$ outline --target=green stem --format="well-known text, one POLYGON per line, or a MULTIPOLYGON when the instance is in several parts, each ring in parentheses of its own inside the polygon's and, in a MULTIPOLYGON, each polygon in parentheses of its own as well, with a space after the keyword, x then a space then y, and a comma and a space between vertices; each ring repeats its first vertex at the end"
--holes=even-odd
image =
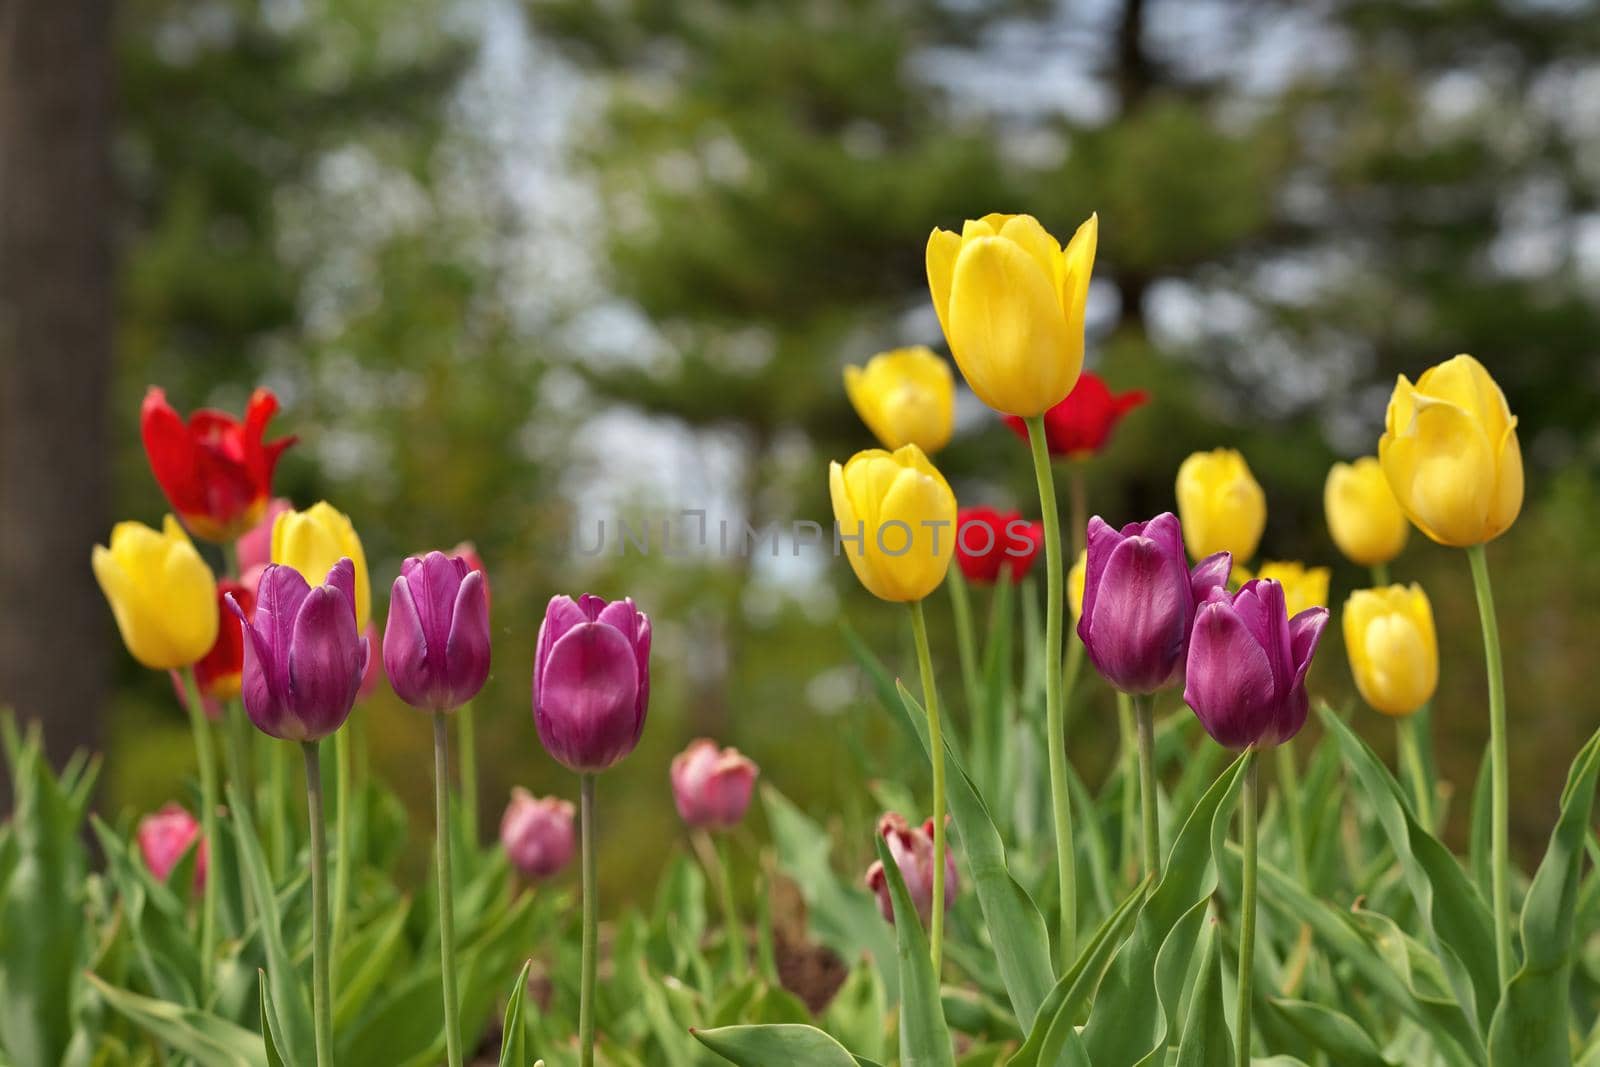
POLYGON ((1042 415, 1026 418, 1044 526, 1047 580, 1045 648, 1044 652, 1047 738, 1053 818, 1055 828, 1060 908, 1060 925, 1058 951, 1059 971, 1063 974, 1075 958, 1076 924, 1076 874, 1066 757, 1062 678, 1064 587, 1059 513, 1042 415))
POLYGON ((733 974, 736 981, 742 981, 748 973, 748 963, 743 931, 738 912, 732 879, 732 866, 730 861, 727 834, 714 836, 707 835, 706 848, 716 867, 713 875, 718 884, 725 936, 733 974))
POLYGON ((1160 874, 1161 852, 1158 819, 1158 805, 1154 749, 1153 695, 1135 696, 1134 703, 1138 744, 1142 817, 1144 874, 1152 879, 1160 874))
POLYGON ((1431 791, 1423 761, 1418 728, 1415 715, 1408 715, 1396 719, 1397 740, 1400 759, 1406 775, 1411 781, 1416 808, 1416 818, 1429 833, 1433 833, 1433 820, 1431 791))
POLYGON ((1493 596, 1484 547, 1480 544, 1467 549, 1479 608, 1486 662, 1489 693, 1492 823, 1491 857, 1493 910, 1495 925, 1497 970, 1502 989, 1510 979, 1513 968, 1509 893, 1508 782, 1505 694, 1502 658, 1493 596))
POLYGON ((329 955, 336 961, 346 922, 347 907, 350 891, 352 868, 356 865, 351 844, 351 738, 349 729, 339 729, 334 736, 335 778, 335 860, 332 905, 332 947, 329 955))
POLYGON ((313 923, 313 1007, 316 1056, 318 1067, 331 1067, 333 1061, 330 933, 328 900, 326 840, 319 741, 303 743, 310 835, 313 923))
POLYGON ((1122 763, 1121 818, 1121 834, 1120 861, 1125 872, 1130 872, 1132 880, 1136 883, 1138 878, 1134 849, 1135 826, 1138 819, 1139 789, 1139 764, 1137 734, 1131 697, 1118 689, 1116 693, 1122 763))
POLYGON ((462 1056, 455 952, 451 858, 451 837, 449 807, 448 726, 445 712, 434 712, 434 757, 436 828, 436 853, 442 978, 447 1059, 449 1067, 462 1067, 462 1056))
POLYGON ((1371 574, 1375 587, 1383 587, 1389 585, 1391 581, 1388 562, 1383 563, 1376 563, 1371 566, 1371 574))
POLYGON ((946 870, 945 784, 945 764, 941 719, 933 674, 932 660, 921 602, 916 600, 910 604, 913 629, 927 719, 930 761, 933 781, 932 817, 934 832, 933 894, 930 929, 930 952, 935 976, 940 973, 942 956, 946 870))
MULTIPOLYGON (((209 855, 214 863, 219 854, 217 825, 218 789, 214 751, 210 734, 210 726, 203 708, 192 666, 181 673, 185 688, 185 698, 197 760, 201 791, 200 820, 209 855)), ((220 878, 213 876, 205 879, 202 897, 201 922, 202 1002, 210 987, 215 958, 217 901, 220 878)))
POLYGON ((581 1067, 594 1067, 595 1022, 594 1017, 597 956, 597 894, 596 861, 597 843, 594 832, 595 778, 594 774, 581 774, 580 779, 580 824, 582 859, 582 952, 580 986, 579 1032, 581 1067))
POLYGON ((1243 867, 1238 971, 1237 1032, 1237 1067, 1250 1067, 1252 997, 1251 993, 1257 904, 1257 831, 1258 801, 1258 758, 1252 749, 1245 757, 1248 761, 1244 777, 1241 804, 1243 867))
MULTIPOLYGON (((964 693, 974 739, 981 736, 982 731, 978 724, 983 714, 979 688, 974 626, 967 583, 959 567, 950 567, 946 583, 950 591, 964 693)), ((1008 575, 1002 573, 1000 581, 1008 580, 1008 575)))
POLYGON ((1279 787, 1287 810, 1291 846, 1296 873, 1302 885, 1310 889, 1309 860, 1298 768, 1290 742, 1284 742, 1275 749, 1279 787))
POLYGON ((468 702, 460 707, 455 713, 458 722, 459 768, 465 835, 475 848, 479 845, 478 828, 478 772, 476 755, 475 720, 472 703, 468 702))

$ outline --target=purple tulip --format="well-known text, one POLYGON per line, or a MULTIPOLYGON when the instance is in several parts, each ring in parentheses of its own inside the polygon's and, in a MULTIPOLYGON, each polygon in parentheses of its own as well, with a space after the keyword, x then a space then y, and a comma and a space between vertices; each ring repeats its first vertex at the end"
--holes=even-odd
POLYGON ((755 780, 760 772, 757 765, 734 748, 719 749, 714 742, 703 738, 693 742, 670 763, 670 779, 676 806, 681 818, 690 827, 730 829, 741 821, 750 803, 755 780))
POLYGON ((357 632, 354 605, 354 566, 348 558, 341 558, 328 573, 326 583, 313 589, 293 567, 269 564, 261 574, 254 615, 249 619, 230 593, 226 601, 241 621, 245 638, 242 689, 244 707, 257 728, 276 738, 297 741, 316 741, 337 731, 350 714, 371 651, 368 640, 357 632))
POLYGON ((429 711, 450 711, 470 701, 482 688, 490 670, 491 648, 487 594, 482 573, 471 569, 466 560, 434 551, 423 557, 407 557, 393 586, 382 648, 385 672, 395 693, 408 704, 429 711))
POLYGON ((1150 694, 1175 684, 1181 675, 1196 609, 1212 590, 1225 587, 1232 564, 1229 552, 1215 553, 1188 569, 1179 521, 1172 513, 1163 513, 1145 523, 1130 523, 1117 532, 1096 515, 1088 524, 1085 585, 1078 633, 1094 666, 1115 688, 1134 695, 1150 694))
POLYGON ((575 850, 574 807, 570 802, 554 797, 535 798, 525 789, 516 786, 502 818, 500 829, 501 843, 512 864, 528 879, 544 879, 558 872, 571 860, 575 850))
POLYGON ((632 752, 642 732, 648 704, 651 622, 629 598, 609 603, 599 597, 586 594, 576 601, 564 595, 551 598, 538 638, 533 681, 533 705, 536 728, 543 746, 558 762, 579 773, 595 773, 611 766, 632 752))
POLYGON ((1282 744, 1302 728, 1308 713, 1305 678, 1329 614, 1324 607, 1309 608, 1288 619, 1282 586, 1274 580, 1254 579, 1232 595, 1221 589, 1213 590, 1198 611, 1188 654, 1185 700, 1214 740, 1231 749, 1282 744))
MULTIPOLYGON (((924 925, 928 924, 932 910, 934 873, 934 826, 931 818, 920 827, 912 828, 900 814, 891 812, 879 819, 878 827, 901 874, 918 915, 924 925)), ((881 861, 874 861, 868 869, 865 879, 866 887, 876 894, 881 912, 888 921, 893 922, 892 900, 881 861)), ((958 885, 958 875, 953 853, 946 850, 945 903, 946 911, 953 907, 958 885)))

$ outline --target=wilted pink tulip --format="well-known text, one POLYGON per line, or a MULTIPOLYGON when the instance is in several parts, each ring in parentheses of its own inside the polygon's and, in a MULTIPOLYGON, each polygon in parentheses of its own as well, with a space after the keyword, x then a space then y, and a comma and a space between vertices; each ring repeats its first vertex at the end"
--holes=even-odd
POLYGON ((610 603, 588 593, 576 601, 567 596, 552 597, 538 636, 532 690, 535 724, 542 744, 554 758, 576 773, 595 773, 614 765, 634 749, 642 732, 648 705, 651 628, 649 620, 628 598, 610 603))
MULTIPOLYGON (((273 562, 271 556, 271 536, 274 523, 278 515, 293 510, 292 502, 285 498, 280 497, 271 499, 261 520, 238 538, 235 543, 237 565, 241 575, 257 568, 262 568, 273 562)), ((254 584, 250 583, 253 592, 254 584)))
POLYGON ((470 570, 465 560, 434 551, 423 557, 407 557, 393 585, 383 645, 384 668, 392 688, 408 705, 430 711, 451 711, 470 701, 484 685, 490 669, 491 647, 485 586, 482 573, 470 570))
POLYGON ((574 806, 570 802, 554 797, 535 798, 526 789, 516 787, 501 820, 500 839, 510 861, 523 875, 531 879, 543 879, 555 874, 570 862, 575 851, 574 806))
POLYGON ((676 807, 683 821, 692 828, 731 828, 742 820, 750 802, 755 780, 759 774, 758 766, 733 747, 719 750, 714 742, 703 738, 694 741, 671 762, 670 777, 676 807))
MULTIPOLYGON (((879 821, 878 832, 884 838, 905 882, 918 915, 925 927, 929 921, 933 903, 934 859, 933 820, 929 819, 920 827, 912 828, 900 814, 891 812, 884 815, 879 821)), ((874 861, 867 871, 865 883, 877 896, 880 910, 886 919, 893 922, 892 898, 881 861, 874 861)), ((958 885, 958 876, 953 853, 946 851, 945 910, 953 907, 958 885)))
POLYGON ((176 803, 168 803, 156 813, 144 816, 139 822, 136 834, 138 845, 145 863, 157 879, 164 882, 194 841, 200 838, 194 868, 194 887, 197 891, 204 885, 208 864, 208 852, 205 840, 200 837, 200 824, 188 811, 176 803))

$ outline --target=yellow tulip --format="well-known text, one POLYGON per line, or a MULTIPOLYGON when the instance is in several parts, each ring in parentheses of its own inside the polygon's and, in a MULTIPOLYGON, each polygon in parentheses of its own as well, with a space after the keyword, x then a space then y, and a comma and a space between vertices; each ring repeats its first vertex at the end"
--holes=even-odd
POLYGON ((1419 585, 1412 584, 1354 591, 1346 602, 1343 615, 1343 632, 1354 679, 1364 700, 1378 711, 1393 716, 1409 716, 1433 698, 1438 683, 1439 659, 1433 616, 1429 600, 1419 585))
POLYGON ((956 501, 946 480, 914 443, 891 452, 876 449, 859 452, 845 464, 830 463, 830 493, 838 529, 837 540, 862 584, 873 594, 887 601, 910 602, 925 598, 942 583, 954 553, 956 501))
POLYGON ((1236 563, 1243 564, 1255 555, 1266 521, 1266 498, 1241 454, 1235 450, 1219 449, 1191 454, 1179 468, 1176 485, 1177 502, 1185 543, 1191 558, 1198 560, 1220 551, 1229 551, 1236 563))
POLYGON ((1292 618, 1304 610, 1314 607, 1327 607, 1331 569, 1324 567, 1307 567, 1296 561, 1263 562, 1255 578, 1276 580, 1283 587, 1288 617, 1292 618))
POLYGON ((1084 347, 1084 311, 1097 242, 1098 222, 1094 214, 1080 226, 1065 249, 1030 215, 991 214, 965 223, 962 233, 934 229, 926 248, 926 266, 932 299, 951 352, 971 388, 990 408, 1024 417, 1042 414, 1068 395, 1081 373, 1084 347))
POLYGON ((891 450, 913 443, 930 455, 948 444, 952 431, 954 400, 953 376, 947 363, 923 345, 886 351, 871 358, 863 368, 848 365, 843 372, 847 396, 866 425, 886 448, 891 450))
POLYGON ((1400 375, 1388 405, 1385 431, 1379 443, 1379 457, 1385 476, 1403 512, 1419 529, 1436 542, 1455 547, 1470 547, 1496 538, 1514 522, 1522 505, 1524 485, 1516 418, 1510 413, 1505 397, 1485 368, 1470 355, 1459 355, 1424 372, 1415 385, 1400 375))
POLYGON ((1083 605, 1086 577, 1087 551, 1083 550, 1078 555, 1067 577, 1068 599, 1074 623, 1081 618, 1083 605))
POLYGON ((355 607, 358 631, 364 631, 370 618, 371 596, 368 572, 363 547, 349 518, 323 500, 304 511, 285 511, 274 522, 271 538, 271 557, 273 562, 293 567, 313 586, 323 584, 328 573, 341 557, 349 557, 354 566, 355 607))
POLYGON ((167 514, 161 532, 137 522, 120 522, 113 528, 109 547, 94 545, 91 560, 94 575, 111 607, 122 638, 130 653, 143 665, 160 671, 188 667, 204 657, 216 641, 219 624, 218 599, 214 576, 175 517, 167 514))
POLYGON ((1376 458, 1368 456, 1357 459, 1352 464, 1334 463, 1325 482, 1324 501, 1326 517, 1331 537, 1341 552, 1354 563, 1368 567, 1388 563, 1398 555, 1407 541, 1410 526, 1376 458))

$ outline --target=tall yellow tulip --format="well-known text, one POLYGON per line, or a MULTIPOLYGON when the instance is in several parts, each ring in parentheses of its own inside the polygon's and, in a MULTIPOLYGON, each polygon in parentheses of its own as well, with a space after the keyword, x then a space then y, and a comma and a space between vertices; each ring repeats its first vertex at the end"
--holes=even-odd
POLYGON ((1220 551, 1228 551, 1239 565, 1248 562, 1255 554, 1266 523, 1266 502, 1264 493, 1241 454, 1235 450, 1219 448, 1190 455, 1179 468, 1176 483, 1177 504, 1186 546, 1191 557, 1197 561, 1220 551))
POLYGON ((324 500, 305 510, 282 512, 274 522, 271 539, 272 562, 293 567, 313 586, 320 584, 340 558, 349 557, 354 565, 355 607, 358 631, 364 631, 370 618, 371 598, 368 570, 362 544, 349 518, 324 500))
POLYGON ((844 464, 830 463, 830 493, 842 547, 860 581, 873 594, 887 601, 910 602, 925 598, 942 583, 954 554, 956 502, 948 483, 917 446, 910 443, 892 453, 876 449, 859 452, 844 464))
POLYGON ((965 223, 961 234, 935 228, 926 247, 926 267, 932 299, 951 352, 972 390, 991 408, 1023 418, 1042 414, 1068 395, 1082 371, 1085 305, 1097 243, 1098 221, 1094 214, 1080 226, 1064 250, 1032 215, 991 214, 965 223))
POLYGON ((925 345, 891 350, 873 356, 864 367, 848 366, 843 370, 846 393, 861 419, 886 448, 892 450, 914 443, 930 456, 946 445, 952 434, 955 384, 948 364, 925 345))
POLYGON ((1276 561, 1262 563, 1255 576, 1260 579, 1276 580, 1283 588, 1288 617, 1292 618, 1307 608, 1328 606, 1329 586, 1331 573, 1329 567, 1308 567, 1299 562, 1276 561))
POLYGON ((122 637, 130 653, 144 666, 164 671, 190 666, 205 656, 215 642, 220 624, 215 578, 174 515, 165 516, 161 532, 132 520, 114 525, 109 547, 94 545, 91 558, 92 570, 112 610, 122 637))
POLYGON ((1324 492, 1325 514, 1331 537, 1341 552, 1354 563, 1368 568, 1387 564, 1399 554, 1407 540, 1410 526, 1395 497, 1379 461, 1367 455, 1349 463, 1334 463, 1327 476, 1324 492))
POLYGON ((1415 583, 1354 591, 1346 602, 1342 622, 1347 653, 1356 685, 1364 700, 1378 711, 1391 716, 1409 716, 1433 698, 1438 683, 1439 659, 1433 615, 1429 600, 1420 586, 1415 583))
POLYGON ((1460 355, 1426 370, 1415 384, 1400 375, 1387 408, 1386 429, 1379 443, 1379 461, 1401 509, 1420 530, 1438 543, 1463 548, 1491 541, 1509 528, 1519 514, 1524 492, 1523 470, 1516 425, 1502 391, 1486 369, 1470 355, 1460 355))

